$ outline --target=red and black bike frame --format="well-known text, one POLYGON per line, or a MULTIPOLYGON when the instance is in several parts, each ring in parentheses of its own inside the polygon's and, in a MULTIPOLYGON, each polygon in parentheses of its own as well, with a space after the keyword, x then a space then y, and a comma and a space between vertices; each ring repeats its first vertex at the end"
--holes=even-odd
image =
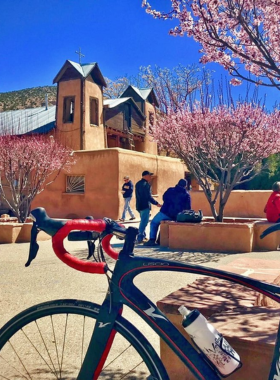
MULTIPOLYGON (((265 295, 280 303, 280 286, 267 283, 221 270, 195 265, 160 259, 134 256, 133 252, 135 240, 138 230, 131 227, 127 229, 110 220, 85 220, 57 221, 46 216, 44 209, 39 208, 30 212, 37 220, 34 224, 33 229, 41 229, 52 236, 53 248, 58 257, 64 262, 75 269, 85 272, 105 274, 108 270, 106 263, 86 262, 72 256, 64 248, 63 241, 70 231, 95 231, 103 234, 102 246, 108 255, 117 260, 115 267, 109 282, 109 287, 106 297, 100 310, 89 346, 77 380, 94 380, 98 378, 106 359, 115 335, 115 327, 124 305, 126 305, 136 312, 166 343, 178 356, 198 380, 216 380, 220 379, 219 375, 203 360, 201 356, 178 330, 156 306, 153 302, 142 293, 133 283, 134 278, 141 273, 156 271, 182 272, 215 277, 245 286, 265 295), (119 254, 110 246, 111 233, 125 237, 125 242, 123 248, 119 254)), ((278 337, 276 343, 272 367, 268 380, 280 380, 280 339, 278 330, 278 337)), ((31 247, 27 267, 31 262, 36 256, 38 247, 34 233, 31 239, 31 247)), ((166 380, 167 374, 164 379, 159 372, 158 380, 166 380)), ((137 339, 137 330, 134 335, 137 339)), ((276 229, 280 229, 279 223, 276 229)))
MULTIPOLYGON (((234 282, 255 290, 273 299, 280 303, 280 296, 276 294, 280 292, 280 287, 235 274, 215 269, 189 264, 185 264, 161 259, 136 257, 123 251, 119 255, 110 284, 109 291, 101 308, 100 312, 84 364, 78 379, 88 380, 97 379, 105 360, 113 339, 114 333, 114 324, 122 310, 123 303, 129 307, 141 316, 178 356, 198 380, 216 380, 220 378, 216 372, 203 360, 201 356, 178 330, 157 307, 154 303, 141 292, 133 283, 134 278, 139 274, 144 272, 163 271, 183 272, 210 276, 234 282)), ((279 346, 278 348, 278 359, 279 357, 279 346)), ((278 368, 276 365, 274 373, 278 368)), ((269 380, 273 379, 272 375, 269 380)), ((278 363, 277 359, 274 360, 278 363)))

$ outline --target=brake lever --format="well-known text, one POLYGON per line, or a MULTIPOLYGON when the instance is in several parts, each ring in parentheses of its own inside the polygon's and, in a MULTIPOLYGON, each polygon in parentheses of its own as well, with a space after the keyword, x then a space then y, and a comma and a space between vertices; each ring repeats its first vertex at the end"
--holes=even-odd
POLYGON ((104 218, 102 219, 106 221, 107 226, 106 228, 101 235, 101 237, 104 237, 109 234, 112 234, 121 240, 125 239, 126 233, 126 228, 115 221, 111 219, 107 218, 104 218))
POLYGON ((37 242, 37 236, 39 232, 39 230, 36 225, 36 222, 33 222, 33 225, 31 231, 31 235, 29 251, 29 255, 28 260, 25 265, 27 268, 36 257, 39 249, 39 246, 37 242))

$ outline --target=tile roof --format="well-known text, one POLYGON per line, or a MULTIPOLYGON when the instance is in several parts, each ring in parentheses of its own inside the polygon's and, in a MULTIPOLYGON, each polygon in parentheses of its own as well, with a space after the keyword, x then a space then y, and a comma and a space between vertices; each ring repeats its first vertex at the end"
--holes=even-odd
POLYGON ((133 105, 133 106, 144 121, 146 119, 145 115, 143 113, 135 102, 133 98, 129 97, 125 97, 123 98, 110 99, 106 99, 103 101, 103 105, 105 108, 113 108, 123 103, 129 103, 133 105))
POLYGON ((117 106, 122 103, 124 103, 128 100, 132 98, 126 97, 122 98, 110 99, 106 99, 103 101, 103 105, 106 106, 108 106, 108 108, 113 108, 117 106))
POLYGON ((146 100, 149 95, 153 89, 151 88, 138 88, 134 86, 131 86, 138 95, 144 100, 146 100))
POLYGON ((91 74, 102 86, 107 87, 106 81, 105 80, 101 72, 97 63, 96 62, 83 64, 77 63, 73 61, 67 60, 66 61, 56 76, 53 81, 53 83, 56 83, 60 81, 63 76, 69 68, 74 68, 83 78, 87 78, 91 74))
POLYGON ((55 127, 56 106, 49 106, 48 109, 42 107, 26 109, 10 111, 0 112, 0 134, 9 134, 18 135, 31 133, 45 133, 55 127))

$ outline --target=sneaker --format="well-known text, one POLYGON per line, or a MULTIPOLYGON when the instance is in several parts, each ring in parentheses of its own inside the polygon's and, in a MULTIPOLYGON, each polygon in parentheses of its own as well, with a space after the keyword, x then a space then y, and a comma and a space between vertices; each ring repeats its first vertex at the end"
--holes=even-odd
POLYGON ((136 244, 140 244, 148 242, 148 239, 147 238, 143 238, 143 240, 138 240, 137 239, 136 244))
POLYGON ((157 246, 158 245, 155 240, 156 239, 151 239, 147 241, 142 245, 147 246, 157 246))
POLYGON ((126 220, 122 218, 119 219, 120 222, 124 222, 126 220))
POLYGON ((132 217, 128 220, 135 220, 137 218, 134 217, 132 217))

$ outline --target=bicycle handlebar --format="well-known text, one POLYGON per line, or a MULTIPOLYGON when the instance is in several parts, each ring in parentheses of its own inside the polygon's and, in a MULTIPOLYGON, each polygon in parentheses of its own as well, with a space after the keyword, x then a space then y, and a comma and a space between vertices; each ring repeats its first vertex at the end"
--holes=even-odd
POLYGON ((118 252, 111 247, 110 242, 113 234, 123 237, 126 235, 126 229, 110 219, 98 219, 94 220, 84 219, 62 220, 49 218, 44 208, 38 208, 31 211, 31 216, 34 220, 31 234, 31 238, 29 256, 28 260, 25 266, 29 266, 32 261, 36 256, 39 248, 36 239, 39 230, 41 230, 52 236, 52 244, 54 252, 60 260, 69 266, 77 270, 88 273, 93 273, 104 274, 107 270, 107 264, 103 262, 90 262, 81 260, 67 252, 64 246, 63 242, 72 230, 87 231, 94 231, 100 233, 107 232, 101 243, 104 250, 108 255, 114 259, 118 259, 118 252))
POLYGON ((85 231, 91 230, 102 233, 106 228, 106 222, 102 220, 94 220, 92 221, 88 220, 78 219, 74 220, 67 221, 65 225, 54 235, 52 239, 52 243, 53 249, 58 258, 63 262, 69 266, 79 271, 90 273, 95 273, 102 274, 106 273, 107 269, 106 263, 100 262, 102 263, 83 261, 69 254, 64 247, 63 241, 68 235, 72 230, 76 230, 85 231))

